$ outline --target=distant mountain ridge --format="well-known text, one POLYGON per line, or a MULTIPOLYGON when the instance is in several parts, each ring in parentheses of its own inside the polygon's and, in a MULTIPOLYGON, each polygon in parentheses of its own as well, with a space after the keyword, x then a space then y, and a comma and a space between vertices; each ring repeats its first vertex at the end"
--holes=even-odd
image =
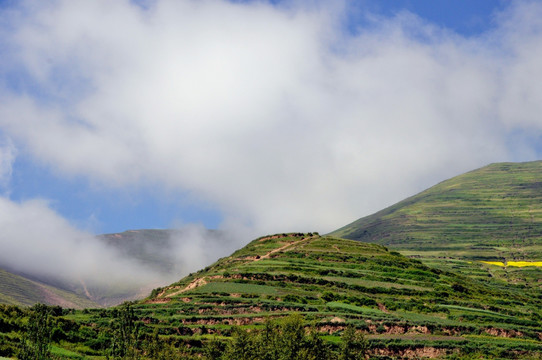
MULTIPOLYGON (((87 283, 82 278, 68 283, 59 277, 46 276, 38 272, 30 274, 25 273, 17 269, 5 268, 0 263, 0 303, 28 306, 39 302, 51 305, 57 305, 76 308, 112 306, 128 300, 134 300, 146 297, 156 284, 139 285, 121 284, 103 286, 87 283)), ((176 247, 184 241, 190 240, 190 230, 184 229, 143 229, 139 230, 130 230, 119 233, 98 235, 95 240, 104 244, 106 249, 116 252, 120 256, 159 275, 163 273, 164 279, 185 275, 178 272, 180 267, 174 255, 176 247)), ((224 234, 218 230, 198 229, 198 232, 208 239, 219 241, 224 234)))
MULTIPOLYGON (((142 264, 160 272, 169 273, 175 270, 176 265, 176 259, 172 251, 177 245, 175 240, 189 238, 190 229, 180 228, 182 229, 151 229, 129 230, 119 233, 97 235, 98 239, 116 250, 125 257, 135 260, 142 264)), ((219 241, 224 235, 223 231, 210 229, 197 229, 205 238, 219 241)))

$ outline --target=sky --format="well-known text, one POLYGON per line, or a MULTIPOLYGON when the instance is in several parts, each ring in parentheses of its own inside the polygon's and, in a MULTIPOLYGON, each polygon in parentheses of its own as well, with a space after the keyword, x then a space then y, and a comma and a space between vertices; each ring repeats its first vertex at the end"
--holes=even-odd
POLYGON ((11 251, 24 251, 37 242, 41 245, 97 234, 148 228, 204 227, 239 233, 237 247, 262 234, 292 231, 329 232, 401 200, 452 176, 495 162, 536 160, 542 158, 542 1, 361 0, 345 1, 109 0, 1 0, 0 5, 0 226, 7 230, 0 241, 20 244, 11 251))

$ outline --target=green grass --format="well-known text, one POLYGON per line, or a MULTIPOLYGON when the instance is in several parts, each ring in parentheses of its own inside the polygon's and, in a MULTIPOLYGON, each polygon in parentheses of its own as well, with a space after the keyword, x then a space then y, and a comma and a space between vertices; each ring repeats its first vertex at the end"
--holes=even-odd
POLYGON ((366 307, 359 306, 338 302, 330 302, 325 305, 330 309, 333 310, 345 310, 348 312, 370 315, 376 315, 380 316, 383 314, 382 311, 366 307))
POLYGON ((230 282, 212 282, 197 288, 192 291, 186 293, 186 295, 190 295, 192 293, 208 293, 247 294, 251 294, 272 295, 277 294, 277 288, 270 286, 259 285, 253 284, 249 284, 230 282))
MULTIPOLYGON (((165 299, 165 303, 142 304, 138 308, 146 314, 152 313, 162 330, 165 323, 187 329, 197 335, 203 325, 210 331, 222 334, 236 323, 248 328, 257 327, 268 317, 284 316, 290 313, 301 313, 308 322, 333 333, 341 331, 336 319, 351 323, 377 337, 373 346, 402 346, 414 346, 409 334, 428 329, 428 343, 442 344, 436 340, 446 337, 445 347, 460 348, 467 342, 462 335, 485 333, 487 328, 501 326, 502 331, 522 330, 525 339, 530 339, 539 345, 536 335, 542 328, 531 318, 542 303, 535 298, 529 297, 521 287, 513 287, 494 278, 484 277, 487 271, 483 264, 459 259, 448 259, 449 266, 471 271, 477 270, 480 280, 433 268, 415 259, 411 259, 389 251, 383 246, 326 236, 322 237, 295 236, 291 235, 255 240, 232 255, 160 291, 161 296, 152 297, 149 301, 165 299), (393 339, 385 339, 386 327, 392 325, 404 329, 405 335, 393 339), (204 284, 189 291, 178 291, 203 279, 204 284), (260 260, 266 254, 272 255, 260 260), (282 251, 272 251, 282 247, 282 251)), ((421 338, 416 338, 416 344, 420 344, 421 338)))

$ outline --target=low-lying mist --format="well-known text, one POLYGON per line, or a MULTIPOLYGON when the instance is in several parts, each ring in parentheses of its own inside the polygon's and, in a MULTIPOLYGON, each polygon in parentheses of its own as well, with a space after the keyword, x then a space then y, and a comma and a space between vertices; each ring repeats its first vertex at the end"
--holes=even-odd
POLYGON ((246 243, 250 238, 247 232, 232 230, 209 230, 199 225, 189 225, 173 230, 142 230, 98 236, 75 228, 50 208, 48 202, 37 200, 17 203, 5 198, 0 198, 0 226, 3 230, 0 234, 0 267, 86 296, 99 303, 108 305, 147 295, 152 288, 166 285, 179 279, 191 272, 208 265, 223 256, 229 255, 232 251, 246 243))

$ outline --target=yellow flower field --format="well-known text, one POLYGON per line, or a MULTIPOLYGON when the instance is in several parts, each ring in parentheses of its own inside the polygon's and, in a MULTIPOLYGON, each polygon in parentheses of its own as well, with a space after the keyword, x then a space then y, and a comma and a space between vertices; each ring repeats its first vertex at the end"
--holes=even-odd
POLYGON ((499 266, 503 267, 507 266, 520 267, 530 267, 528 266, 542 267, 542 261, 535 262, 525 261, 508 261, 506 264, 502 262, 494 261, 481 261, 481 262, 486 264, 499 266))

